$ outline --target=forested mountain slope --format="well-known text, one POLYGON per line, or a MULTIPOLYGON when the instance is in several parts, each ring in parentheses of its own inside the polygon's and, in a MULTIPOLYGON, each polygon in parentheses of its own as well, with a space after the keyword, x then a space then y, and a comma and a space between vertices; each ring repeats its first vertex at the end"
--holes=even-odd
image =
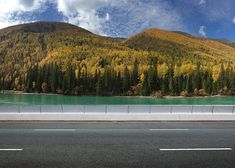
POLYGON ((225 39, 212 39, 214 40, 229 46, 235 48, 235 42, 225 39))
POLYGON ((235 52, 235 48, 218 41, 195 37, 182 32, 172 32, 163 30, 153 29, 147 30, 127 39, 105 37, 94 34, 86 30, 70 24, 53 22, 39 22, 14 26, 0 30, 0 90, 16 90, 28 92, 47 92, 77 95, 159 95, 196 95, 221 94, 233 94, 235 86, 235 74, 234 70, 235 52))
POLYGON ((172 32, 164 30, 154 29, 149 29, 145 31, 133 36, 125 41, 125 44, 131 48, 135 49, 153 51, 159 51, 163 54, 169 54, 175 57, 178 57, 186 59, 199 59, 203 60, 205 59, 209 61, 218 60, 225 60, 235 61, 235 48, 227 45, 219 41, 207 39, 205 38, 195 37, 183 32, 172 32))

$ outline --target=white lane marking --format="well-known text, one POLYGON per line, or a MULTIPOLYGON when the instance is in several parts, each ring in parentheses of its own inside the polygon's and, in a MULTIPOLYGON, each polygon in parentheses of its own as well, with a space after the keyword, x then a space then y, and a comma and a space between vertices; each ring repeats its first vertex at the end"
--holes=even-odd
POLYGON ((189 129, 148 129, 151 131, 189 131, 189 129))
POLYGON ((72 132, 77 130, 75 129, 34 129, 34 131, 44 132, 42 131, 47 132, 58 132, 56 131, 60 132, 58 131, 64 132, 69 131, 67 132, 72 132))
POLYGON ((174 149, 160 149, 160 151, 230 151, 233 149, 231 148, 178 148, 174 149))
POLYGON ((23 151, 23 149, 0 149, 0 151, 23 151))

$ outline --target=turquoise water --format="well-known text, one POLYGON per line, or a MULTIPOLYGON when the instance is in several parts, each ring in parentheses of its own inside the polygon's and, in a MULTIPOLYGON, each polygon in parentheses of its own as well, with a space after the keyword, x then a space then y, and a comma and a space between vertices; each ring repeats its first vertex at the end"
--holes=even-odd
POLYGON ((199 105, 235 105, 235 96, 231 97, 208 97, 200 98, 196 97, 188 98, 165 98, 161 99, 157 98, 141 97, 106 97, 84 96, 70 96, 42 94, 0 94, 0 104, 32 104, 36 105, 41 104, 47 105, 54 104, 66 104, 70 105, 81 104, 170 104, 199 105))

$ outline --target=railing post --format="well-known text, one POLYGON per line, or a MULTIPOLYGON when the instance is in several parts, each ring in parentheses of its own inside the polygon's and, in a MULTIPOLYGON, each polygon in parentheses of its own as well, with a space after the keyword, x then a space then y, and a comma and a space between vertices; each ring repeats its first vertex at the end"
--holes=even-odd
POLYGON ((126 112, 130 113, 129 109, 129 105, 126 107, 128 107, 128 111, 126 112))
POLYGON ((212 107, 212 115, 214 112, 214 104, 212 107))
POLYGON ((105 112, 107 115, 107 103, 105 106, 105 112))
POLYGON ((171 105, 171 109, 170 113, 172 114, 173 109, 173 105, 171 105))
POLYGON ((193 113, 194 105, 192 105, 191 112, 192 115, 193 113))
POLYGON ((149 113, 152 113, 152 105, 150 105, 149 108, 149 113))

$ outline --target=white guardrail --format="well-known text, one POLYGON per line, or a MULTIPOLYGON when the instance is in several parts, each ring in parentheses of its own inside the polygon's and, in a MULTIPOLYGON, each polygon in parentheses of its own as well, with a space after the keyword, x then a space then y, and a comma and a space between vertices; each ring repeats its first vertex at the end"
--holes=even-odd
POLYGON ((191 120, 199 121, 204 120, 228 120, 235 121, 235 105, 0 105, 0 120, 79 120, 83 121, 90 120, 95 121, 118 120, 122 121, 131 120, 150 120, 154 121, 171 120, 175 121, 186 120, 186 121, 191 120))
POLYGON ((0 105, 0 113, 213 113, 235 113, 235 105, 180 105, 0 105))

